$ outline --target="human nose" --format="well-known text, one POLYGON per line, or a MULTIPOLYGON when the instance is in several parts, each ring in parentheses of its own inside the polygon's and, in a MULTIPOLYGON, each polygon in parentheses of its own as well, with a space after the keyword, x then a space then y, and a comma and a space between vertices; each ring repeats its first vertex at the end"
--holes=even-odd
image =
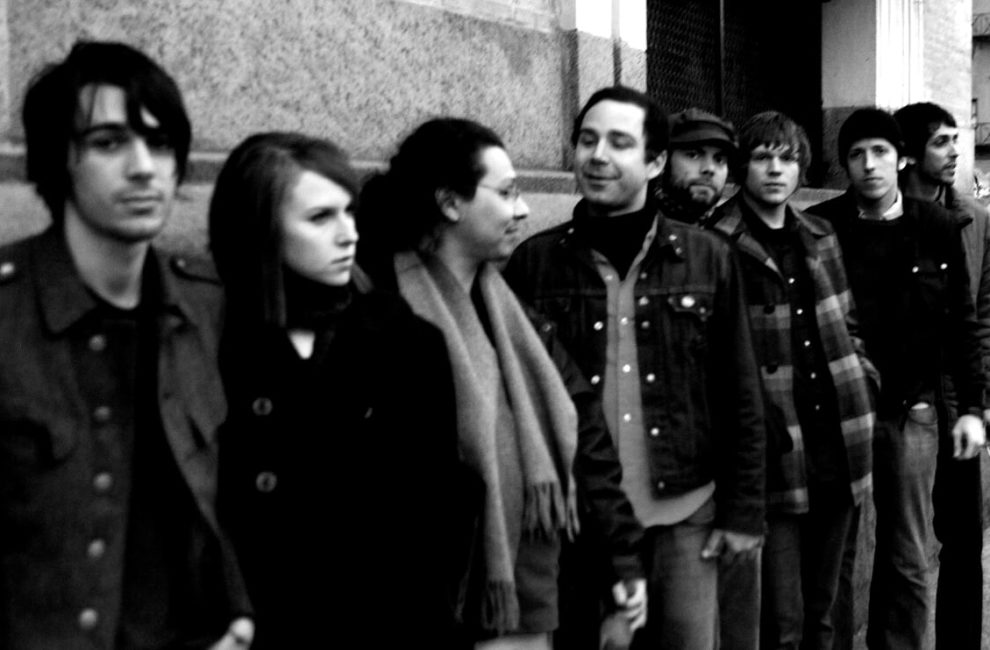
POLYGON ((776 175, 781 173, 781 161, 779 157, 775 156, 771 156, 768 158, 767 165, 768 172, 772 175, 776 175))
POLYGON ((337 231, 335 237, 336 244, 342 247, 352 246, 356 244, 359 239, 359 235, 357 231, 355 218, 349 214, 345 214, 341 217, 340 226, 337 231))
POLYGON ((606 153, 607 143, 605 139, 601 137, 596 143, 592 150, 592 159, 598 161, 606 161, 606 153))
POLYGON ((154 168, 154 162, 152 154, 145 140, 140 137, 136 137, 130 142, 127 172, 130 177, 143 178, 148 178, 153 174, 154 168))
POLYGON ((873 170, 876 165, 876 157, 872 153, 867 151, 864 155, 864 170, 873 170))
POLYGON ((710 175, 714 173, 715 167, 715 162, 713 156, 706 155, 701 157, 700 162, 700 169, 701 173, 710 175))
POLYGON ((529 206, 520 194, 514 202, 513 218, 517 221, 520 221, 528 217, 529 213, 529 206))

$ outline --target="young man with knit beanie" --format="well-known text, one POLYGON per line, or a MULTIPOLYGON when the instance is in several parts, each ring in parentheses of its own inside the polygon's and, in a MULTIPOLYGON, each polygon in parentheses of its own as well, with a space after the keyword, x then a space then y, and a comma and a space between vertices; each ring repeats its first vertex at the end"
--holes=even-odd
POLYGON ((763 556, 761 647, 833 648, 832 611, 840 579, 846 538, 858 521, 860 505, 871 489, 873 391, 878 385, 875 368, 865 358, 862 341, 856 336, 854 312, 839 246, 831 226, 821 218, 807 215, 788 202, 803 182, 812 157, 805 130, 787 116, 771 110, 752 117, 740 130, 740 152, 735 172, 741 190, 718 209, 708 225, 733 240, 740 257, 756 352, 767 397, 768 464, 767 477, 767 536, 763 556))
MULTIPOLYGON (((941 543, 935 623, 937 648, 978 650, 981 646, 983 585, 982 577, 983 505, 979 458, 963 460, 953 458, 951 446, 942 445, 939 450, 934 491, 934 532, 941 543)), ((942 205, 966 224, 962 231, 971 291, 982 330, 984 379, 990 366, 990 216, 984 206, 971 196, 954 189, 959 151, 959 130, 952 115, 942 107, 932 103, 922 102, 908 105, 894 113, 905 139, 906 166, 900 176, 901 189, 908 196, 942 205)), ((955 400, 949 400, 950 414, 956 408, 955 400)))
POLYGON ((667 122, 661 109, 646 94, 627 87, 609 87, 593 94, 576 118, 572 137, 575 175, 582 195, 572 221, 534 236, 520 246, 510 260, 505 275, 518 294, 554 320, 559 336, 601 396, 623 468, 622 484, 646 530, 643 553, 648 575, 648 614, 646 628, 636 633, 632 648, 706 650, 716 646, 717 580, 720 564, 749 559, 760 551, 764 524, 765 435, 762 396, 737 261, 729 243, 717 235, 667 218, 648 187, 662 172, 667 158, 667 122))
POLYGON ((852 186, 844 195, 810 208, 809 212, 829 219, 839 239, 868 354, 879 370, 882 382, 874 438, 874 499, 877 511, 876 538, 867 639, 870 648, 919 648, 924 646, 930 609, 928 589, 933 489, 939 444, 949 446, 955 459, 975 458, 986 439, 982 421, 984 394, 979 327, 969 286, 959 221, 941 207, 902 195, 896 181, 905 164, 903 139, 896 120, 885 111, 869 108, 855 111, 840 127, 837 152, 852 186), (950 375, 958 401, 958 419, 948 420, 942 376, 950 375))

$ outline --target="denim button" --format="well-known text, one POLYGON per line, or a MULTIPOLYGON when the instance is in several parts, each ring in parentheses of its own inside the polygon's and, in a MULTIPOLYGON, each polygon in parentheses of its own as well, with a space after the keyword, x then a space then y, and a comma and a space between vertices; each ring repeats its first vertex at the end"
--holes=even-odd
POLYGON ((99 613, 94 609, 90 608, 86 608, 81 610, 78 616, 78 624, 81 629, 87 631, 94 629, 99 621, 99 613))
POLYGON ((94 539, 89 544, 87 548, 87 553, 88 557, 95 560, 103 557, 106 550, 106 544, 104 540, 100 539, 94 539))
POLYGON ((111 474, 107 472, 100 472, 94 476, 92 484, 97 494, 105 494, 113 487, 113 478, 111 474))

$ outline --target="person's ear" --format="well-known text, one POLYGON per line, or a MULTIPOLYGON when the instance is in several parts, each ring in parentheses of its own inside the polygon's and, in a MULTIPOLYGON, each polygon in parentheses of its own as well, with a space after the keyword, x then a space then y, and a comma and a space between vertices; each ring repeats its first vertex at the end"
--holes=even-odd
POLYGON ((649 180, 651 180, 659 176, 663 171, 667 162, 668 156, 668 152, 664 150, 651 160, 647 161, 647 176, 649 180))
POLYGON ((435 199, 439 208, 446 219, 452 223, 457 223, 460 219, 460 215, 457 206, 457 197, 455 193, 448 189, 438 189, 435 193, 435 199))
POLYGON ((897 169, 899 171, 903 171, 908 165, 912 165, 916 164, 916 160, 913 157, 903 156, 898 158, 897 169))

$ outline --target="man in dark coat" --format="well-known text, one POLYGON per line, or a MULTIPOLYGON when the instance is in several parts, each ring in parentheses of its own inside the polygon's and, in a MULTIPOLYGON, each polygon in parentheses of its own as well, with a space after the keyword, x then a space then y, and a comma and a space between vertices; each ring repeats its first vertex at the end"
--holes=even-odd
POLYGON ((216 366, 220 287, 209 265, 158 251, 150 245, 168 219, 189 150, 190 126, 177 85, 153 60, 127 45, 102 42, 77 43, 67 58, 36 76, 27 91, 23 110, 29 177, 50 211, 53 224, 42 233, 0 249, 0 520, 0 647, 21 649, 209 647, 220 650, 249 644, 253 628, 238 571, 214 517, 216 431, 227 410, 216 366))
POLYGON ((849 282, 859 313, 867 353, 878 368, 882 382, 874 441, 874 497, 877 513, 876 540, 867 639, 872 648, 919 648, 924 644, 930 608, 928 547, 931 536, 932 498, 937 456, 945 454, 961 461, 975 457, 986 439, 983 426, 984 390, 979 327, 970 290, 959 220, 937 205, 903 196, 896 181, 906 162, 901 132, 894 118, 880 109, 859 109, 839 128, 838 155, 852 183, 848 193, 807 210, 831 221, 843 251, 849 282), (942 376, 950 375, 958 403, 958 418, 949 419, 942 376))

